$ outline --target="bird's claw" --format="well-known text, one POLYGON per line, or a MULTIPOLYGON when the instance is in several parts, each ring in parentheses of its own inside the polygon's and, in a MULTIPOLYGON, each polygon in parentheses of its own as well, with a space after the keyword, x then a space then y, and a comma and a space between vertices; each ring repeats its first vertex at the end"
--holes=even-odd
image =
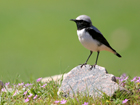
POLYGON ((87 65, 87 63, 83 63, 85 64, 81 64, 81 68, 85 65, 87 65))
POLYGON ((96 64, 93 65, 92 64, 90 69, 91 71, 94 66, 94 70, 96 65, 96 64))

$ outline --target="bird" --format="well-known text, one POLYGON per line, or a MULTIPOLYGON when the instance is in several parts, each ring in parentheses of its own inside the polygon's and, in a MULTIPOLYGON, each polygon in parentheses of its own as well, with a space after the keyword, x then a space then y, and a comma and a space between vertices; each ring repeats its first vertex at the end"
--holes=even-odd
POLYGON ((82 45, 89 50, 90 50, 90 53, 85 63, 81 64, 81 69, 84 65, 86 66, 88 61, 91 56, 93 52, 97 52, 97 54, 96 61, 94 65, 91 65, 91 66, 90 70, 91 69, 97 65, 97 63, 100 51, 101 51, 105 50, 110 52, 121 58, 121 55, 114 50, 108 42, 103 35, 96 27, 92 25, 92 22, 89 16, 85 15, 81 15, 79 16, 75 19, 69 19, 72 21, 76 23, 77 28, 77 32, 78 38, 82 45))

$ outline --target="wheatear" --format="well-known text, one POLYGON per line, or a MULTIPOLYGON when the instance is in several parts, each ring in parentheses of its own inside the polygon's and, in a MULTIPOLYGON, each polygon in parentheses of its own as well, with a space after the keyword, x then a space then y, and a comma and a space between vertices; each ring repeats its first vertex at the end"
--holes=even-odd
POLYGON ((89 17, 85 15, 81 15, 79 16, 75 19, 71 19, 71 21, 74 21, 76 23, 77 27, 77 32, 78 38, 82 45, 86 48, 90 50, 90 54, 87 59, 85 63, 81 65, 81 69, 83 66, 84 65, 86 65, 89 59, 92 54, 93 50, 95 52, 97 52, 97 56, 95 64, 91 66, 91 70, 92 69, 94 65, 94 69, 96 64, 97 64, 98 58, 100 51, 105 50, 110 52, 113 53, 119 57, 121 57, 121 55, 114 50, 110 45, 107 40, 106 40, 102 34, 97 28, 93 26, 91 21, 90 17, 89 17))

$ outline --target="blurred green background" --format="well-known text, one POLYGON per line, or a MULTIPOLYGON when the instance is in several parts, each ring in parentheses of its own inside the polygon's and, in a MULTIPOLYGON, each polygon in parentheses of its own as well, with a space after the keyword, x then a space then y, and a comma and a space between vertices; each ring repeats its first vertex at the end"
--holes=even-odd
MULTIPOLYGON (((17 0, 1 0, 0 3, 0 79, 4 81, 8 81, 13 80, 19 75, 22 80, 26 81, 31 78, 35 79, 40 77, 44 77, 58 74, 70 71, 73 68, 79 64, 84 63, 87 58, 89 54, 89 50, 85 49, 81 44, 78 39, 76 31, 76 27, 75 23, 69 20, 75 18, 78 16, 84 14, 90 16, 93 24, 95 26, 100 30, 111 45, 115 49, 123 56, 120 59, 110 52, 102 51, 99 56, 98 65, 105 67, 108 71, 116 76, 126 73, 129 75, 134 76, 140 75, 140 54, 139 56, 140 50, 140 0, 75 0, 23 0, 25 1, 17 0)), ((90 64, 94 64, 97 53, 94 52, 88 63, 90 64)))

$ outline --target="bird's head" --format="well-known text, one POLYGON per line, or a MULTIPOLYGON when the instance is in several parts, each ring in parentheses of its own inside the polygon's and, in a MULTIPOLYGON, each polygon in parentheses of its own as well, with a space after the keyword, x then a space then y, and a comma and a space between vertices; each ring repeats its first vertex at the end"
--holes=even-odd
POLYGON ((86 28, 92 26, 92 23, 90 17, 86 15, 81 15, 79 16, 75 19, 70 19, 70 20, 75 22, 77 24, 77 28, 80 29, 86 28))

